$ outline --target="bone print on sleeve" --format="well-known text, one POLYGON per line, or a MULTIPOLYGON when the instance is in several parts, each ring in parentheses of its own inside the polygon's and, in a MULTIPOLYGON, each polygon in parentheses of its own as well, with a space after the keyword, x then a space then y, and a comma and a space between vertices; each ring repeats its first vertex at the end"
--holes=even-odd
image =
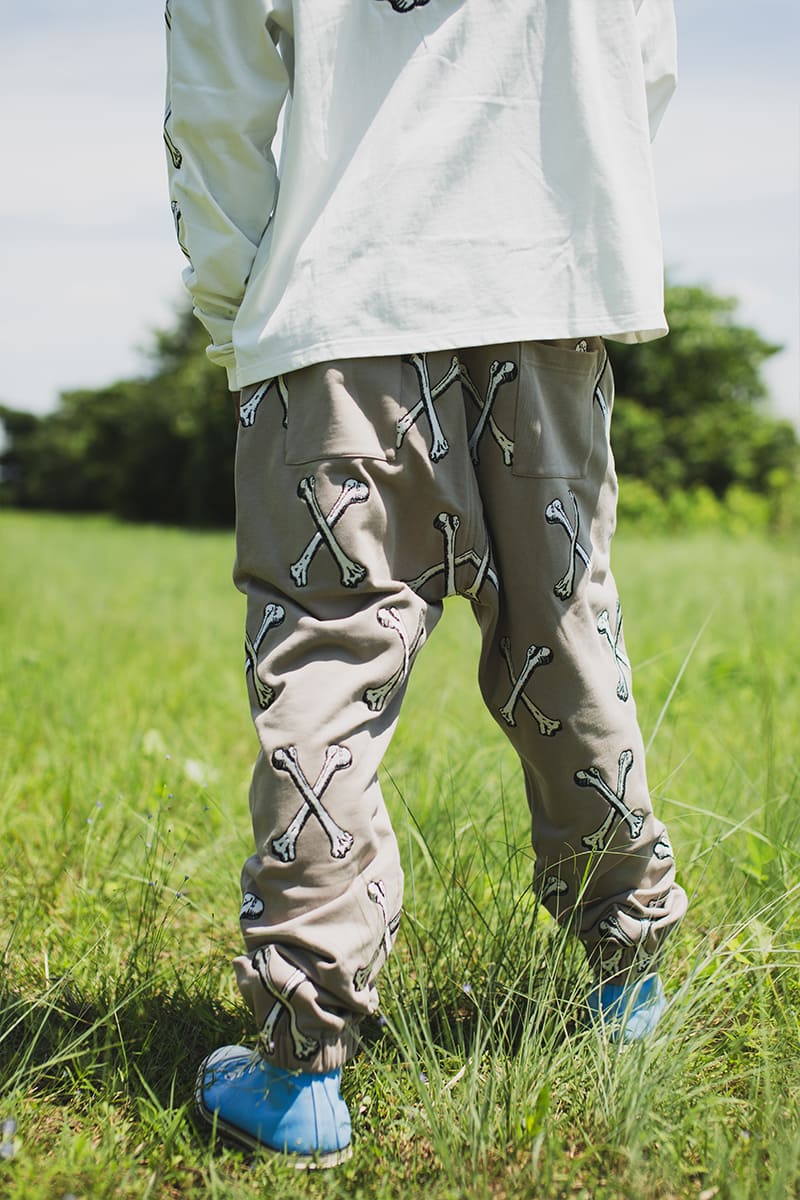
POLYGON ((285 832, 271 841, 271 851, 278 860, 287 863, 295 861, 297 841, 310 816, 314 815, 328 838, 331 857, 339 859, 346 857, 353 845, 354 840, 351 834, 340 827, 322 803, 322 796, 337 772, 350 767, 353 757, 347 747, 339 745, 330 745, 326 751, 324 764, 314 785, 310 785, 300 765, 296 747, 292 746, 278 748, 272 754, 272 765, 277 770, 286 772, 303 799, 303 804, 292 819, 285 832))
POLYGON ((573 505, 574 514, 573 521, 569 519, 559 498, 554 498, 545 508, 545 519, 550 524, 561 526, 568 536, 570 541, 569 560, 565 572, 554 585, 553 591, 558 598, 566 601, 572 597, 574 590, 577 558, 581 560, 588 569, 591 564, 591 547, 588 553, 579 543, 580 517, 577 499, 571 488, 567 490, 573 505))
MULTIPOLYGON (((391 6, 392 10, 398 13, 407 13, 418 7, 422 7, 428 4, 430 0, 388 0, 391 6)), ((388 1, 386 0, 376 0, 381 3, 388 1)))
POLYGON ((263 709, 267 709, 274 699, 274 689, 264 682, 258 675, 258 652, 269 630, 281 625, 285 618, 285 610, 281 604, 267 603, 264 608, 262 622, 254 638, 250 639, 249 634, 245 630, 245 674, 251 673, 254 687, 259 706, 263 709))
POLYGON ((172 109, 170 104, 166 109, 163 124, 163 139, 172 163, 173 168, 177 171, 181 169, 183 160, 183 155, 175 143, 171 135, 169 127, 172 115, 172 109))
POLYGON ((189 253, 185 243, 185 236, 183 228, 183 223, 181 211, 176 201, 171 201, 171 208, 173 216, 176 238, 179 248, 187 259, 189 258, 189 253))
POLYGON ((324 542, 338 566, 343 587, 355 588, 363 581, 367 573, 363 565, 350 558, 339 544, 333 532, 333 527, 350 505, 366 502, 371 491, 368 484, 352 478, 345 479, 337 498, 327 515, 323 514, 316 497, 316 478, 312 475, 301 479, 298 488, 298 496, 305 502, 317 529, 300 556, 289 568, 296 587, 306 587, 308 582, 308 569, 317 551, 324 542))

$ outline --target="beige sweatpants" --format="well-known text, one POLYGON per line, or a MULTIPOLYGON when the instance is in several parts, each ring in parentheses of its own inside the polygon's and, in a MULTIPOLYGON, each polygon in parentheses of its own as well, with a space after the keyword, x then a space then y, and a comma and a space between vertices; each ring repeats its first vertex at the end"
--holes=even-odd
POLYGON ((414 659, 441 614, 443 597, 457 593, 470 599, 482 636, 479 682, 486 705, 519 754, 531 812, 537 894, 555 917, 573 923, 599 978, 649 969, 660 942, 686 911, 668 837, 652 812, 624 642, 620 605, 609 562, 617 489, 608 436, 614 383, 601 339, 588 338, 324 363, 244 389, 241 400, 236 464, 237 532, 236 584, 247 596, 245 669, 260 748, 249 795, 256 849, 243 868, 241 921, 247 953, 235 961, 239 985, 258 1022, 262 1052, 281 1066, 322 1072, 338 1066, 354 1049, 359 1019, 378 1006, 375 978, 392 945, 401 914, 402 878, 397 846, 377 780, 378 766, 392 736, 414 659))

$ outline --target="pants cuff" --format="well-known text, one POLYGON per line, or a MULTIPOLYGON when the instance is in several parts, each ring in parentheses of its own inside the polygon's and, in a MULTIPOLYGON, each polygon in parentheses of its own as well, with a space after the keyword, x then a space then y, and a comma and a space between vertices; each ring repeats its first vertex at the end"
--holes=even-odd
POLYGON ((349 1026, 336 1038, 318 1040, 314 1053, 308 1057, 298 1058, 294 1041, 288 1033, 282 1031, 273 1039, 271 1046, 266 1044, 263 1036, 259 1036, 259 1048, 262 1055, 270 1064, 287 1070, 313 1074, 324 1074, 341 1068, 345 1062, 356 1054, 359 1048, 358 1028, 356 1024, 349 1026))

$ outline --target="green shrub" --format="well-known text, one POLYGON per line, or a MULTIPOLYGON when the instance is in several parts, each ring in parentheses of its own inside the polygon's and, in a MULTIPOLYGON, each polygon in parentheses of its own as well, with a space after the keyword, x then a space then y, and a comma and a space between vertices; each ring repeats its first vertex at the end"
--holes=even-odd
POLYGON ((707 486, 702 485, 661 495, 649 484, 637 478, 622 478, 620 484, 618 520, 621 526, 644 532, 681 534, 694 532, 721 531, 736 537, 773 532, 784 536, 800 532, 800 480, 782 481, 767 495, 754 492, 739 485, 730 486, 720 500, 707 486))

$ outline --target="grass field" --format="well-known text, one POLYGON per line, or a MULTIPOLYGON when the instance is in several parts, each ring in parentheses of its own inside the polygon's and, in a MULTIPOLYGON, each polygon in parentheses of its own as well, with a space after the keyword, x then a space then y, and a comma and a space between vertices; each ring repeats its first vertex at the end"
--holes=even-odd
POLYGON ((785 1200, 800 1190, 800 562, 795 546, 706 535, 682 540, 619 535, 615 560, 654 797, 672 835, 691 908, 666 955, 662 972, 672 1003, 659 1038, 621 1051, 576 1022, 587 981, 582 958, 531 901, 527 810, 513 755, 481 705, 474 682, 477 643, 468 606, 455 601, 418 665, 382 781, 402 846, 407 879, 406 914, 397 952, 382 976, 383 1018, 366 1029, 365 1052, 346 1072, 344 1090, 354 1116, 354 1158, 340 1170, 299 1176, 280 1162, 214 1145, 195 1124, 188 1101, 198 1060, 214 1045, 251 1036, 228 963, 238 950, 238 870, 250 847, 246 791, 256 741, 249 727, 242 670, 242 602, 230 584, 230 537, 5 512, 0 515, 0 844, 2 851, 0 1026, 0 1195, 13 1200, 74 1197, 312 1197, 541 1198, 785 1200))

